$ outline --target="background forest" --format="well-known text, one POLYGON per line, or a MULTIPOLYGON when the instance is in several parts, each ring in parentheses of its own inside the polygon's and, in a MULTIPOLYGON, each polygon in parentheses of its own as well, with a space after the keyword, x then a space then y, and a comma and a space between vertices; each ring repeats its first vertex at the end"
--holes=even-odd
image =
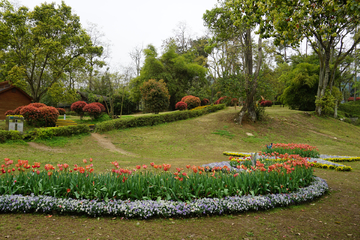
POLYGON ((152 44, 128 50, 133 61, 126 66, 110 67, 109 57, 111 51, 103 33, 93 23, 86 27, 82 26, 79 19, 66 4, 44 3, 32 9, 24 7, 15 7, 6 0, 0 0, 0 82, 8 81, 25 91, 37 102, 56 107, 65 107, 85 96, 88 102, 105 101, 110 116, 150 111, 146 106, 145 96, 141 89, 145 83, 151 79, 164 81, 169 96, 168 103, 162 110, 176 110, 176 105, 185 96, 192 95, 202 100, 207 99, 209 104, 223 103, 243 106, 238 118, 239 124, 246 113, 252 121, 259 119, 259 106, 261 101, 268 100, 272 104, 285 105, 292 109, 307 111, 315 111, 319 115, 328 115, 338 117, 356 117, 358 113, 343 113, 343 109, 351 109, 359 95, 359 85, 358 68, 359 50, 356 46, 360 40, 357 28, 360 21, 360 5, 357 1, 336 2, 325 0, 321 5, 316 1, 300 1, 296 7, 285 2, 264 0, 256 1, 221 1, 212 9, 206 11, 203 16, 204 24, 209 30, 204 36, 191 37, 188 25, 181 23, 175 27, 173 36, 164 39, 162 49, 156 49, 152 44), (351 105, 345 105, 347 101, 352 101, 351 105))

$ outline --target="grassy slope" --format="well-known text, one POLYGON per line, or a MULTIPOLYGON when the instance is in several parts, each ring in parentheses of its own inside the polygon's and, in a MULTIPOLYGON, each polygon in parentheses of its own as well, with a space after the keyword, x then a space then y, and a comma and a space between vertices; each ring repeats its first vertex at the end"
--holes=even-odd
MULTIPOLYGON (((360 155, 358 144, 360 139, 360 128, 337 120, 320 118, 313 116, 309 117, 300 112, 277 107, 267 109, 268 117, 266 122, 253 124, 247 123, 240 127, 233 122, 236 111, 232 108, 198 118, 152 127, 146 127, 110 132, 103 135, 112 141, 114 145, 127 151, 138 154, 141 158, 129 157, 100 148, 95 140, 90 136, 62 140, 63 147, 55 147, 63 153, 38 150, 26 145, 16 144, 0 144, 0 158, 8 157, 14 160, 21 159, 55 164, 59 163, 80 164, 83 158, 93 158, 95 167, 98 172, 111 168, 111 161, 119 161, 123 167, 139 164, 147 164, 152 161, 159 163, 167 163, 182 167, 186 164, 198 165, 216 161, 223 161, 227 159, 221 152, 226 151, 257 151, 270 142, 285 142, 304 143, 317 146, 321 153, 341 155, 360 155), (211 134, 218 130, 226 130, 234 135, 231 139, 225 136, 211 134), (248 137, 245 133, 252 133, 256 137, 248 137)), ((351 172, 337 172, 328 170, 316 169, 316 174, 329 182, 331 193, 315 202, 278 210, 239 214, 228 216, 219 216, 185 219, 158 219, 143 221, 106 218, 94 219, 78 216, 54 216, 50 218, 40 214, 0 214, 0 237, 19 238, 86 239, 121 239, 148 238, 152 239, 215 238, 236 239, 240 238, 259 239, 275 238, 308 239, 327 237, 331 239, 360 238, 359 229, 360 212, 358 202, 360 195, 360 184, 352 184, 359 181, 360 163, 347 163, 355 169, 351 172), (47 226, 46 232, 41 226, 47 226)), ((58 140, 45 142, 49 145, 62 142, 58 140)))

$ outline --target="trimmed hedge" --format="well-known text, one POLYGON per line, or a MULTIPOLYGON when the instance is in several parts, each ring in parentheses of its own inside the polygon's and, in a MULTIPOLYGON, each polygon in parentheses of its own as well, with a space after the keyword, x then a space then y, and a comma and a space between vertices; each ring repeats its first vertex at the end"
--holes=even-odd
POLYGON ((21 140, 23 139, 23 135, 18 131, 11 130, 11 131, 4 130, 0 130, 0 143, 3 143, 7 141, 8 140, 21 140))
POLYGON ((226 108, 224 104, 220 104, 218 105, 210 105, 205 108, 200 110, 188 111, 178 111, 170 113, 157 115, 149 115, 131 118, 111 120, 96 124, 95 131, 100 133, 110 131, 116 129, 121 129, 133 127, 152 126, 164 123, 172 122, 180 120, 183 120, 200 116, 213 112, 226 108))
POLYGON ((88 125, 83 124, 79 124, 77 125, 61 127, 57 127, 39 128, 29 132, 25 134, 24 138, 31 140, 38 139, 47 139, 58 136, 69 136, 81 134, 90 132, 90 129, 88 125))
POLYGON ((89 133, 90 129, 88 125, 82 124, 78 124, 78 125, 62 127, 56 127, 40 128, 30 131, 25 134, 21 134, 20 132, 16 131, 12 131, 0 130, 0 143, 3 143, 9 140, 21 140, 25 139, 29 140, 42 139, 47 139, 58 136, 71 136, 80 134, 89 133))

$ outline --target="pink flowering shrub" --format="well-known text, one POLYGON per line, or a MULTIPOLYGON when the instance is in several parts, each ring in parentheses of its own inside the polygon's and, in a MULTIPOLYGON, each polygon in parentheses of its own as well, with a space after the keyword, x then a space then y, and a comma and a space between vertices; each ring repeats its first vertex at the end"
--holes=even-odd
POLYGON ((216 106, 218 104, 228 104, 230 101, 230 97, 224 96, 222 97, 221 97, 215 102, 216 106))
POLYGON ((20 113, 29 124, 38 127, 54 127, 58 118, 59 114, 58 110, 56 108, 44 105, 43 107, 34 107, 37 106, 42 106, 40 105, 28 104, 30 105, 25 106, 21 109, 20 113))
POLYGON ((105 106, 102 104, 98 102, 93 102, 93 104, 97 105, 99 108, 100 106, 101 112, 105 112, 106 110, 105 106))
POLYGON ((41 103, 31 103, 27 106, 32 106, 36 108, 46 107, 48 105, 41 103))
POLYGON ((186 99, 191 97, 195 97, 191 95, 186 95, 188 96, 184 96, 181 100, 181 102, 185 102, 186 99))
POLYGON ((236 98, 232 98, 230 104, 232 106, 237 106, 239 103, 238 99, 236 98))
POLYGON ((17 108, 14 110, 15 115, 21 115, 21 113, 20 113, 22 109, 24 106, 21 106, 17 108))
MULTIPOLYGON (((349 96, 348 101, 354 101, 354 97, 350 97, 349 96)), ((356 97, 355 101, 356 101, 360 100, 360 97, 356 97)))
POLYGON ((14 110, 9 110, 5 112, 5 116, 10 115, 15 115, 15 114, 14 110))
POLYGON ((101 108, 98 105, 94 103, 91 103, 84 106, 83 110, 84 112, 88 112, 91 118, 96 119, 100 116, 102 111, 101 112, 101 108))
POLYGON ((187 108, 187 104, 184 102, 181 101, 179 102, 175 105, 175 109, 182 111, 182 110, 186 110, 187 108))
POLYGON ((210 101, 206 98, 203 98, 201 101, 201 106, 203 106, 208 105, 210 101))
POLYGON ((260 103, 261 106, 264 107, 269 107, 273 105, 272 101, 268 100, 262 100, 260 103))
POLYGON ((71 106, 71 111, 73 111, 77 113, 80 117, 81 120, 84 115, 84 111, 83 109, 87 104, 87 103, 83 101, 76 101, 78 102, 74 102, 71 106))
POLYGON ((200 98, 193 96, 190 95, 188 96, 183 97, 184 101, 181 102, 185 102, 187 104, 187 108, 190 109, 200 106, 201 104, 200 98))
POLYGON ((61 108, 57 108, 58 111, 60 115, 64 115, 66 113, 65 109, 61 108))

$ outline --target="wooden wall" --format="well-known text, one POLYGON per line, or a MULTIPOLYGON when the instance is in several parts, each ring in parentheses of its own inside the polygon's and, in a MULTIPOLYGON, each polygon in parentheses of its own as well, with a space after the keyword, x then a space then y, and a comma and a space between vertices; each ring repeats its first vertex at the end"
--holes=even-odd
POLYGON ((4 92, 0 93, 0 119, 5 119, 5 112, 9 110, 15 110, 17 107, 27 105, 31 103, 31 102, 28 97, 25 96, 22 92, 15 88, 12 88, 4 92))

